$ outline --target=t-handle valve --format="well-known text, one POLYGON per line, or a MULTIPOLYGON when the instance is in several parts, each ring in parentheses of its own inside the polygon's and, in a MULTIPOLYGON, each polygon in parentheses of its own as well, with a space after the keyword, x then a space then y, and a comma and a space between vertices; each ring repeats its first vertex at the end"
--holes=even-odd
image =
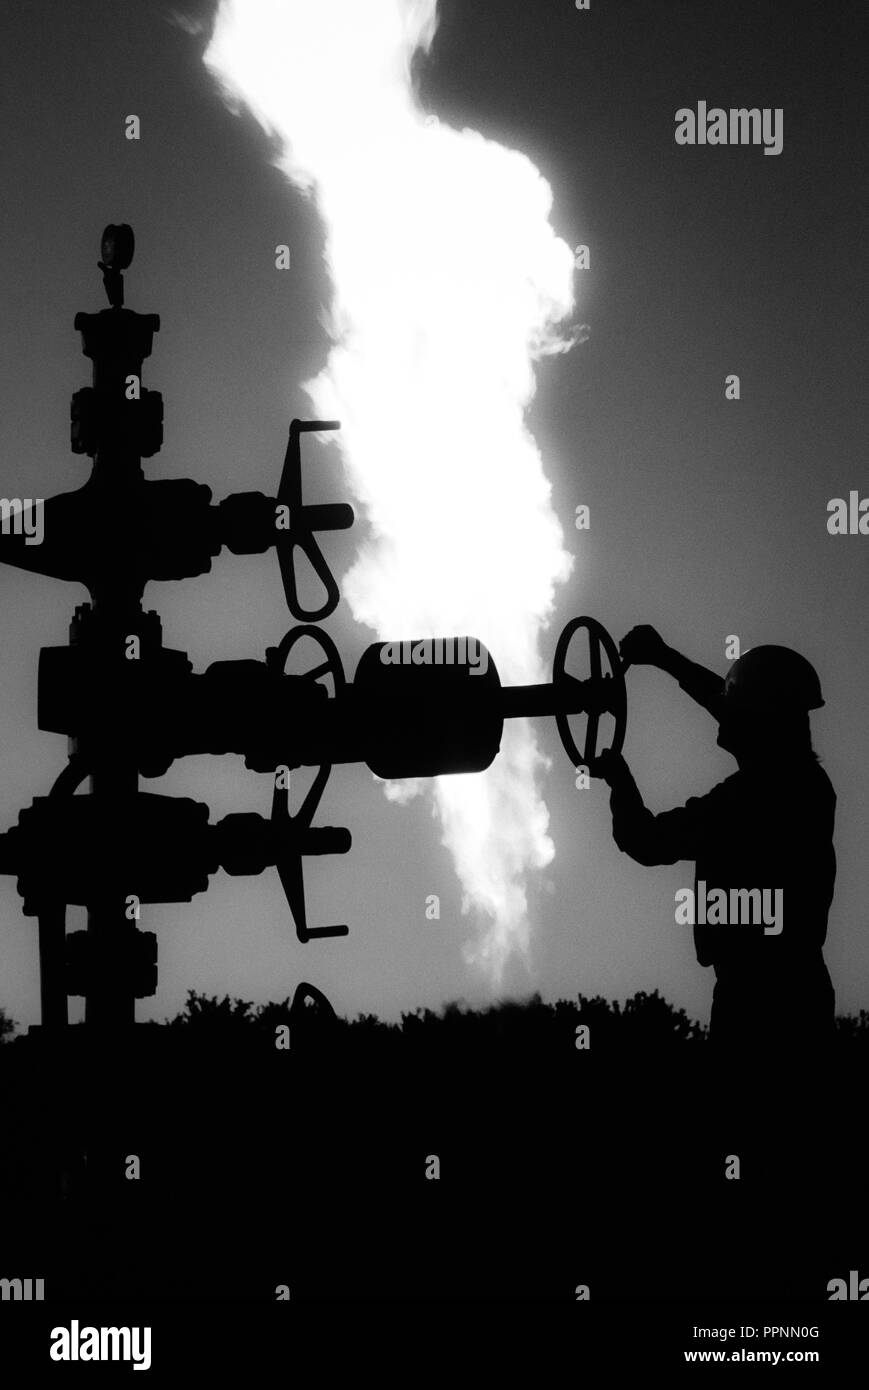
POLYGON ((354 523, 353 507, 345 503, 304 505, 302 499, 300 433, 340 429, 340 422, 292 419, 288 442, 277 498, 278 505, 287 506, 289 513, 289 526, 278 536, 277 551, 287 604, 296 620, 316 622, 330 615, 340 602, 340 591, 313 533, 319 530, 349 529, 354 523), (297 547, 304 552, 326 591, 326 600, 319 608, 310 610, 303 608, 299 598, 295 573, 295 551, 297 547))
POLYGON ((273 793, 271 823, 273 830, 273 846, 274 862, 292 914, 299 940, 304 943, 314 939, 347 935, 349 930, 346 924, 313 928, 307 925, 302 859, 305 854, 347 853, 353 842, 349 830, 342 827, 322 827, 312 830, 311 822, 331 771, 331 765, 325 764, 320 766, 298 812, 291 816, 289 809, 289 788, 279 788, 276 783, 273 793))

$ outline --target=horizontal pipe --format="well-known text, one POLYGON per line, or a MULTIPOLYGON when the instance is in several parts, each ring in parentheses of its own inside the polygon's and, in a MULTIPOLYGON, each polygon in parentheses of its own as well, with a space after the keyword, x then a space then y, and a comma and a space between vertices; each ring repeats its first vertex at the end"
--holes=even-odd
POLYGON ((502 718, 533 717, 581 714, 594 710, 599 713, 613 713, 615 684, 611 675, 584 681, 564 675, 557 684, 520 685, 501 688, 497 698, 497 709, 502 718))

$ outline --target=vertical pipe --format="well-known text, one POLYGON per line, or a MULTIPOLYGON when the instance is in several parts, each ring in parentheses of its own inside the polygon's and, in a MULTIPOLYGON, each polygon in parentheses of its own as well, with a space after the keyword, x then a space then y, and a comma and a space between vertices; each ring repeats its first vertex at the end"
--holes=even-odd
MULTIPOLYGON (((130 725, 130 713, 123 706, 126 637, 140 632, 143 613, 140 601, 142 585, 137 569, 138 553, 129 543, 128 525, 135 513, 138 486, 142 479, 141 456, 122 430, 111 429, 95 456, 92 477, 101 535, 105 538, 104 565, 92 589, 93 602, 81 634, 95 651, 101 676, 117 693, 113 719, 93 733, 88 745, 91 795, 110 809, 118 801, 135 795, 139 785, 135 731, 130 725)), ((135 1022, 135 990, 132 965, 136 926, 125 916, 125 898, 135 887, 118 879, 113 844, 123 845, 132 828, 106 821, 112 827, 102 848, 105 866, 99 892, 88 906, 89 961, 90 975, 85 1014, 87 1025, 102 1029, 124 1029, 135 1022)), ((141 372, 141 361, 121 362, 94 359, 94 387, 102 393, 105 418, 120 420, 124 376, 141 372)))
POLYGON ((41 1022, 43 1029, 53 1031, 66 1027, 68 1022, 68 1010, 65 971, 66 904, 53 902, 44 905, 38 916, 38 934, 40 969, 41 1022))

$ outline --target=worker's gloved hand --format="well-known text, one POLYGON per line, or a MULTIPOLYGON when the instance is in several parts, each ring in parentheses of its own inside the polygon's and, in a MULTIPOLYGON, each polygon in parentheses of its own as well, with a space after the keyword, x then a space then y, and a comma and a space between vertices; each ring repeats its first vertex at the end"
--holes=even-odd
POLYGON ((631 629, 619 644, 619 650, 625 671, 631 665, 649 665, 663 667, 669 648, 652 625, 638 625, 631 629))
POLYGON ((593 761, 589 769, 591 775, 606 781, 611 788, 628 784, 633 784, 633 777, 622 754, 615 752, 611 749, 602 751, 593 761))

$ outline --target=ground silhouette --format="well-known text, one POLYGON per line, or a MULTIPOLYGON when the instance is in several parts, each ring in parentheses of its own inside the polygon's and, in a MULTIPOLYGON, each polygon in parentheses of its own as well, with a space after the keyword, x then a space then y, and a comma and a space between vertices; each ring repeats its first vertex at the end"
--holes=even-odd
POLYGON ((284 1285, 295 1299, 573 1299, 583 1283, 597 1299, 826 1298, 826 1283, 852 1268, 865 1244, 863 1182, 868 1152, 854 1097, 861 1094, 869 1041, 869 1013, 838 1020, 836 1057, 821 1078, 795 1086, 759 1059, 754 1077, 717 1071, 702 1027, 656 994, 638 994, 621 1005, 597 998, 416 1011, 391 1024, 368 1015, 338 1018, 315 992, 265 1005, 192 993, 171 1022, 139 1025, 127 1045, 107 1050, 74 1027, 59 1056, 36 1034, 17 1036, 0 1047, 0 1103, 5 1122, 0 1167, 5 1212, 4 1263, 47 1280, 48 1295, 273 1300, 284 1285), (725 1176, 731 1157, 739 1159, 739 1179, 725 1176))

